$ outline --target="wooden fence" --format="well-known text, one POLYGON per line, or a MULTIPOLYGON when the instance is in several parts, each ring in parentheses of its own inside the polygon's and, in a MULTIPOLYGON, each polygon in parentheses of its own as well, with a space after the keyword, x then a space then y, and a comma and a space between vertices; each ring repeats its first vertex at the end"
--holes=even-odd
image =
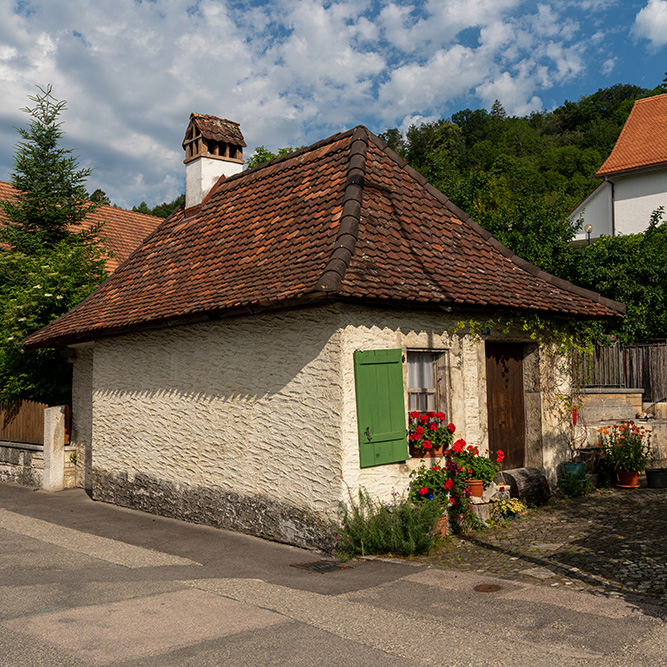
POLYGON ((623 348, 618 342, 608 346, 596 345, 592 355, 582 355, 575 365, 574 374, 576 381, 583 386, 594 387, 644 388, 643 401, 648 402, 667 401, 667 341, 653 341, 644 343, 636 343, 623 348))
MULTIPOLYGON (((18 401, 10 405, 0 403, 0 441, 7 441, 15 443, 44 444, 44 410, 49 405, 31 401, 18 401)), ((69 407, 66 406, 65 421, 65 444, 69 444, 69 407)))

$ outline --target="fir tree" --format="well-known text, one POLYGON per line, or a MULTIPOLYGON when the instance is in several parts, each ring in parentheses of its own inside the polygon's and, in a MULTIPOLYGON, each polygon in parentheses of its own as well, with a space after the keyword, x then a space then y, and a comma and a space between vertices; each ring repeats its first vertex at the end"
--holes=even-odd
POLYGON ((27 128, 16 128, 23 141, 17 144, 11 183, 19 191, 15 201, 2 202, 2 206, 10 223, 1 231, 5 241, 14 248, 27 254, 34 254, 45 248, 52 247, 74 232, 74 227, 96 208, 97 204, 87 201, 85 182, 91 170, 78 168, 78 159, 72 155, 73 151, 59 146, 63 133, 58 118, 66 106, 66 102, 55 99, 52 94, 52 88, 49 84, 45 89, 38 86, 39 94, 29 97, 36 105, 22 109, 33 118, 27 128))
POLYGON ((31 99, 37 106, 24 109, 32 119, 27 129, 17 129, 23 141, 17 144, 12 182, 18 193, 16 200, 1 203, 9 221, 0 231, 0 240, 6 242, 0 248, 0 402, 10 403, 18 399, 30 399, 52 404, 69 403, 71 391, 71 366, 55 349, 28 351, 21 344, 25 337, 64 313, 83 299, 106 277, 105 261, 109 253, 100 242, 96 228, 81 231, 76 227, 97 205, 86 201, 85 180, 90 170, 80 169, 72 152, 59 146, 62 130, 56 120, 65 107, 65 102, 55 100, 48 86, 31 99))

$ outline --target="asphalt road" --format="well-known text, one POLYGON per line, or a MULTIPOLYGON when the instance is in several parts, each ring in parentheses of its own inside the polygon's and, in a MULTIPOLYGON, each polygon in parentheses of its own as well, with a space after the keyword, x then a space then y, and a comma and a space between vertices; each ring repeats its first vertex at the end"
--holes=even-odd
POLYGON ((286 665, 413 665, 622 666, 663 667, 667 662, 667 629, 662 608, 570 590, 538 586, 511 578, 501 579, 480 573, 377 560, 353 561, 348 568, 322 573, 293 566, 324 560, 324 555, 247 536, 167 519, 91 501, 83 491, 73 490, 53 494, 0 484, 0 666, 42 666, 121 665, 133 666, 286 665), (479 584, 500 587, 487 593, 473 590, 479 584))

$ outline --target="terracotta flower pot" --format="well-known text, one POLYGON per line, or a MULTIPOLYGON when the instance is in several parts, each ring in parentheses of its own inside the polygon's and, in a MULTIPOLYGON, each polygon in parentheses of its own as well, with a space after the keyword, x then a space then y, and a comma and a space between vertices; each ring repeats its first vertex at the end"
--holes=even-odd
POLYGON ((638 488, 639 486, 638 479, 640 474, 636 471, 625 471, 617 470, 618 481, 617 486, 621 488, 638 488))
POLYGON ((470 490, 471 496, 476 497, 482 497, 484 489, 484 482, 481 480, 467 480, 466 485, 470 490))
POLYGON ((439 447, 437 448, 433 447, 429 450, 426 450, 410 445, 410 453, 411 457, 416 458, 421 458, 442 457, 444 454, 444 447, 439 447))

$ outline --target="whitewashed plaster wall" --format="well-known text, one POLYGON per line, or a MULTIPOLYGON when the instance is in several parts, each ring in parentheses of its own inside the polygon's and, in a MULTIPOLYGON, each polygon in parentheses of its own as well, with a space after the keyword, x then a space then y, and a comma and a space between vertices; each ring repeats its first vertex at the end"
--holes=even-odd
POLYGON ((667 170, 645 172, 614 178, 614 202, 615 228, 616 234, 632 234, 645 231, 648 227, 651 215, 660 206, 667 208, 667 170))
POLYGON ((171 483, 225 490, 243 495, 261 495, 324 513, 336 507, 341 487, 341 396, 339 314, 334 306, 242 317, 100 340, 95 345, 93 384, 93 468, 113 474, 127 472, 130 483, 139 473, 171 483))
MULTIPOLYGON (((420 459, 363 469, 359 467, 353 352, 358 349, 441 350, 445 361, 447 418, 458 426, 456 435, 485 451, 488 445, 485 343, 468 335, 447 333, 456 330, 457 317, 446 313, 387 310, 336 304, 328 306, 227 319, 98 340, 93 349, 80 349, 75 372, 75 406, 80 406, 77 427, 82 442, 91 426, 85 419, 85 387, 89 380, 92 391, 92 468, 115 477, 126 475, 129 483, 141 477, 159 480, 185 492, 193 488, 218 490, 247 497, 258 496, 330 517, 352 492, 363 486, 374 495, 386 500, 407 490, 410 471, 420 465, 420 459)), ((553 418, 546 414, 536 425, 535 446, 553 418)), ((273 535, 278 539, 292 539, 279 531, 273 535)), ((496 341, 506 336, 493 332, 496 341)), ((517 343, 516 334, 507 338, 517 343)))

